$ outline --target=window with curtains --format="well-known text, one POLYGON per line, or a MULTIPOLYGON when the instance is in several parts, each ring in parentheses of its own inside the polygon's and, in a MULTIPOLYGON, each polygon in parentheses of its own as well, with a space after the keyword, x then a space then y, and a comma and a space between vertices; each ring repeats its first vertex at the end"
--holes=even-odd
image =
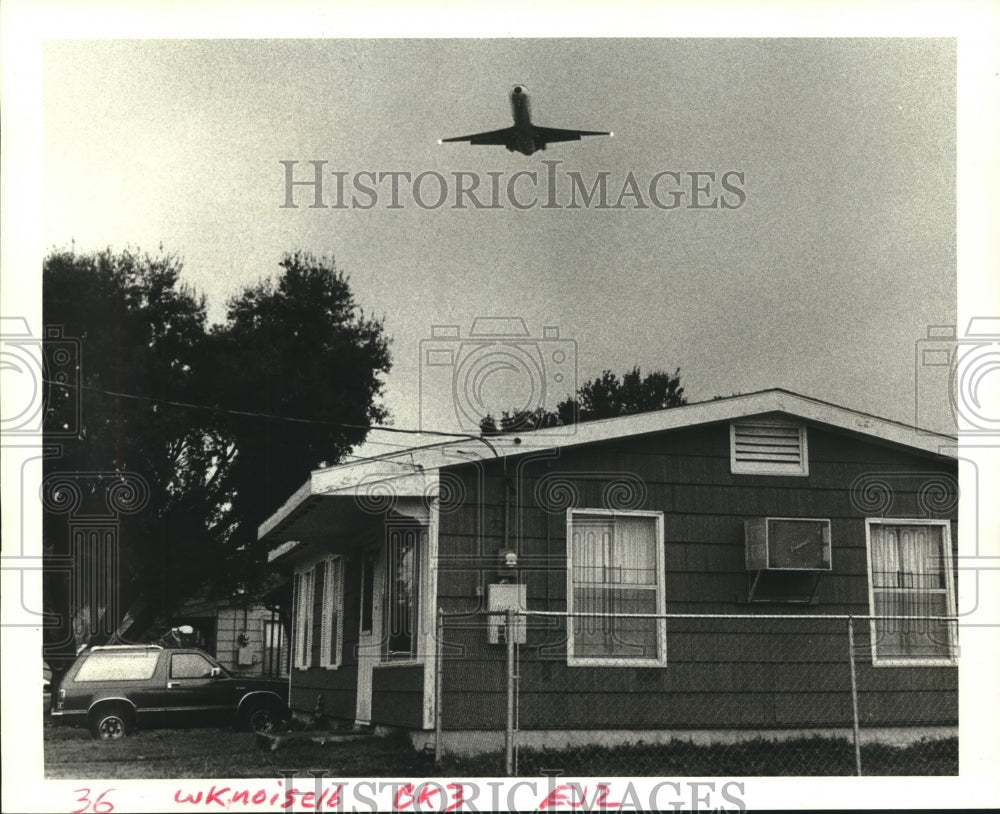
POLYGON ((631 615, 650 615, 664 613, 663 576, 663 515, 658 512, 611 512, 595 510, 569 510, 567 523, 568 565, 567 608, 569 612, 567 656, 569 665, 662 666, 666 661, 665 624, 663 619, 639 618, 631 615))
POLYGON ((320 629, 321 640, 320 665, 328 669, 335 669, 340 666, 342 653, 344 586, 343 581, 343 561, 341 557, 335 556, 327 559, 321 565, 324 571, 322 613, 320 629))
POLYGON ((306 570, 296 572, 294 579, 294 596, 293 605, 294 611, 293 630, 294 664, 297 669, 308 669, 312 662, 313 612, 315 569, 311 567, 306 570))
POLYGON ((954 588, 952 577, 950 529, 948 521, 868 520, 871 609, 872 616, 896 617, 871 621, 874 663, 894 665, 915 664, 948 664, 954 662, 956 623, 918 617, 942 617, 955 615, 954 588))

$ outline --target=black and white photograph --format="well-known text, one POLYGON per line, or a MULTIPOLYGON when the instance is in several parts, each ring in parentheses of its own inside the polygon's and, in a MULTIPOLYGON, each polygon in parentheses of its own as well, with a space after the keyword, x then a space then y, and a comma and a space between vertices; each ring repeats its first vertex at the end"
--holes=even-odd
POLYGON ((519 8, 254 6, 209 8, 12 2, 3 11, 2 494, 4 811, 240 811, 711 810, 996 805, 998 538, 995 500, 1000 441, 1000 314, 996 251, 1000 16, 973 3, 805 9, 723 13, 625 3, 619 9, 519 8))

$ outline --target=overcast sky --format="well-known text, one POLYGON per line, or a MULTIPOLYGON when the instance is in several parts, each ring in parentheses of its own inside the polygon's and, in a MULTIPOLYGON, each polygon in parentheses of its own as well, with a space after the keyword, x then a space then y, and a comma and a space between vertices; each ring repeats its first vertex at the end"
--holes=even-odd
MULTIPOLYGON (((956 320, 955 155, 956 50, 953 39, 451 40, 127 41, 49 41, 43 51, 44 240, 47 247, 167 249, 183 257, 186 280, 208 296, 212 321, 223 320, 226 297, 276 271, 283 253, 299 249, 335 256, 367 313, 384 317, 394 361, 385 399, 397 426, 458 430, 448 369, 419 369, 433 325, 459 325, 464 339, 477 316, 522 316, 533 340, 557 325, 568 376, 556 382, 548 339, 527 350, 539 356, 549 405, 604 369, 679 369, 691 401, 777 386, 897 420, 949 430, 943 390, 917 415, 914 394, 916 344, 930 326, 956 320), (741 173, 745 201, 735 209, 689 209, 690 193, 677 209, 570 209, 424 210, 403 195, 404 209, 310 209, 311 191, 296 190, 297 209, 285 209, 285 161, 293 160, 297 180, 311 177, 310 160, 324 160, 326 172, 439 172, 547 172, 542 160, 562 160, 557 173, 578 172, 590 183, 605 170, 612 202, 631 171, 642 188, 660 171, 741 173), (556 127, 613 130, 616 136, 555 145, 529 157, 497 147, 439 144, 436 140, 510 125, 508 93, 516 82, 530 89, 535 123, 556 127)), ((480 394, 497 409, 529 399, 523 371, 494 375, 480 394)), ((472 346, 446 339, 459 364, 472 346)))

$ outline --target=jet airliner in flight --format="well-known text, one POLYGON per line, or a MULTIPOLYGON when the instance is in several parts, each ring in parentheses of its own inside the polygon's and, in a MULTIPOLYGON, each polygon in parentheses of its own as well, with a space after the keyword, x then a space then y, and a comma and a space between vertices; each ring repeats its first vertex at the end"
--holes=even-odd
POLYGON ((509 94, 513 121, 513 127, 458 137, 442 139, 438 143, 455 142, 468 142, 473 145, 503 145, 510 151, 518 151, 528 156, 539 150, 545 150, 548 143, 579 140, 584 136, 613 136, 612 132, 563 129, 544 127, 533 124, 531 119, 529 94, 523 85, 516 85, 509 94))

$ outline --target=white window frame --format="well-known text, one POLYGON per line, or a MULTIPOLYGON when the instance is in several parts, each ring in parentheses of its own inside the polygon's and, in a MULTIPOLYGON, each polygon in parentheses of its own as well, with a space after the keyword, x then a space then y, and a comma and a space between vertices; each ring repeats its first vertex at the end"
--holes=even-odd
POLYGON ((293 631, 294 667, 299 670, 308 670, 312 665, 312 638, 315 579, 315 564, 311 564, 307 567, 296 571, 294 578, 295 599, 293 617, 293 631))
POLYGON ((778 418, 758 417, 748 417, 730 421, 730 456, 731 474, 742 474, 792 476, 808 476, 809 472, 808 438, 807 427, 800 422, 788 421, 778 418), (768 426, 779 427, 785 429, 797 429, 799 434, 800 461, 796 462, 741 461, 737 459, 737 425, 768 426))
MULTIPOLYGON (((942 552, 945 562, 945 588, 947 615, 953 617, 957 615, 952 560, 954 556, 951 537, 951 520, 912 518, 866 518, 866 538, 869 603, 870 615, 875 616, 875 590, 873 572, 873 550, 871 530, 874 525, 901 526, 935 526, 941 528, 941 540, 942 552)), ((876 621, 872 618, 870 625, 872 664, 877 667, 945 667, 957 665, 957 623, 948 627, 950 635, 948 656, 921 658, 878 657, 876 621)))
POLYGON ((324 568, 323 593, 321 625, 321 643, 320 666, 328 670, 338 669, 342 663, 343 640, 344 590, 344 562, 341 556, 334 554, 323 561, 324 568), (336 619, 336 643, 335 652, 331 653, 330 643, 334 612, 336 619))
POLYGON ((574 635, 573 614, 574 590, 572 549, 574 517, 590 516, 607 517, 644 517, 653 519, 655 527, 656 585, 656 613, 661 616, 665 613, 664 515, 662 511, 590 509, 568 509, 566 546, 567 568, 567 583, 566 604, 568 613, 566 633, 567 641, 567 665, 573 667, 609 666, 614 667, 665 667, 667 663, 666 634, 666 624, 663 618, 657 620, 657 658, 624 657, 578 657, 574 655, 574 635))

